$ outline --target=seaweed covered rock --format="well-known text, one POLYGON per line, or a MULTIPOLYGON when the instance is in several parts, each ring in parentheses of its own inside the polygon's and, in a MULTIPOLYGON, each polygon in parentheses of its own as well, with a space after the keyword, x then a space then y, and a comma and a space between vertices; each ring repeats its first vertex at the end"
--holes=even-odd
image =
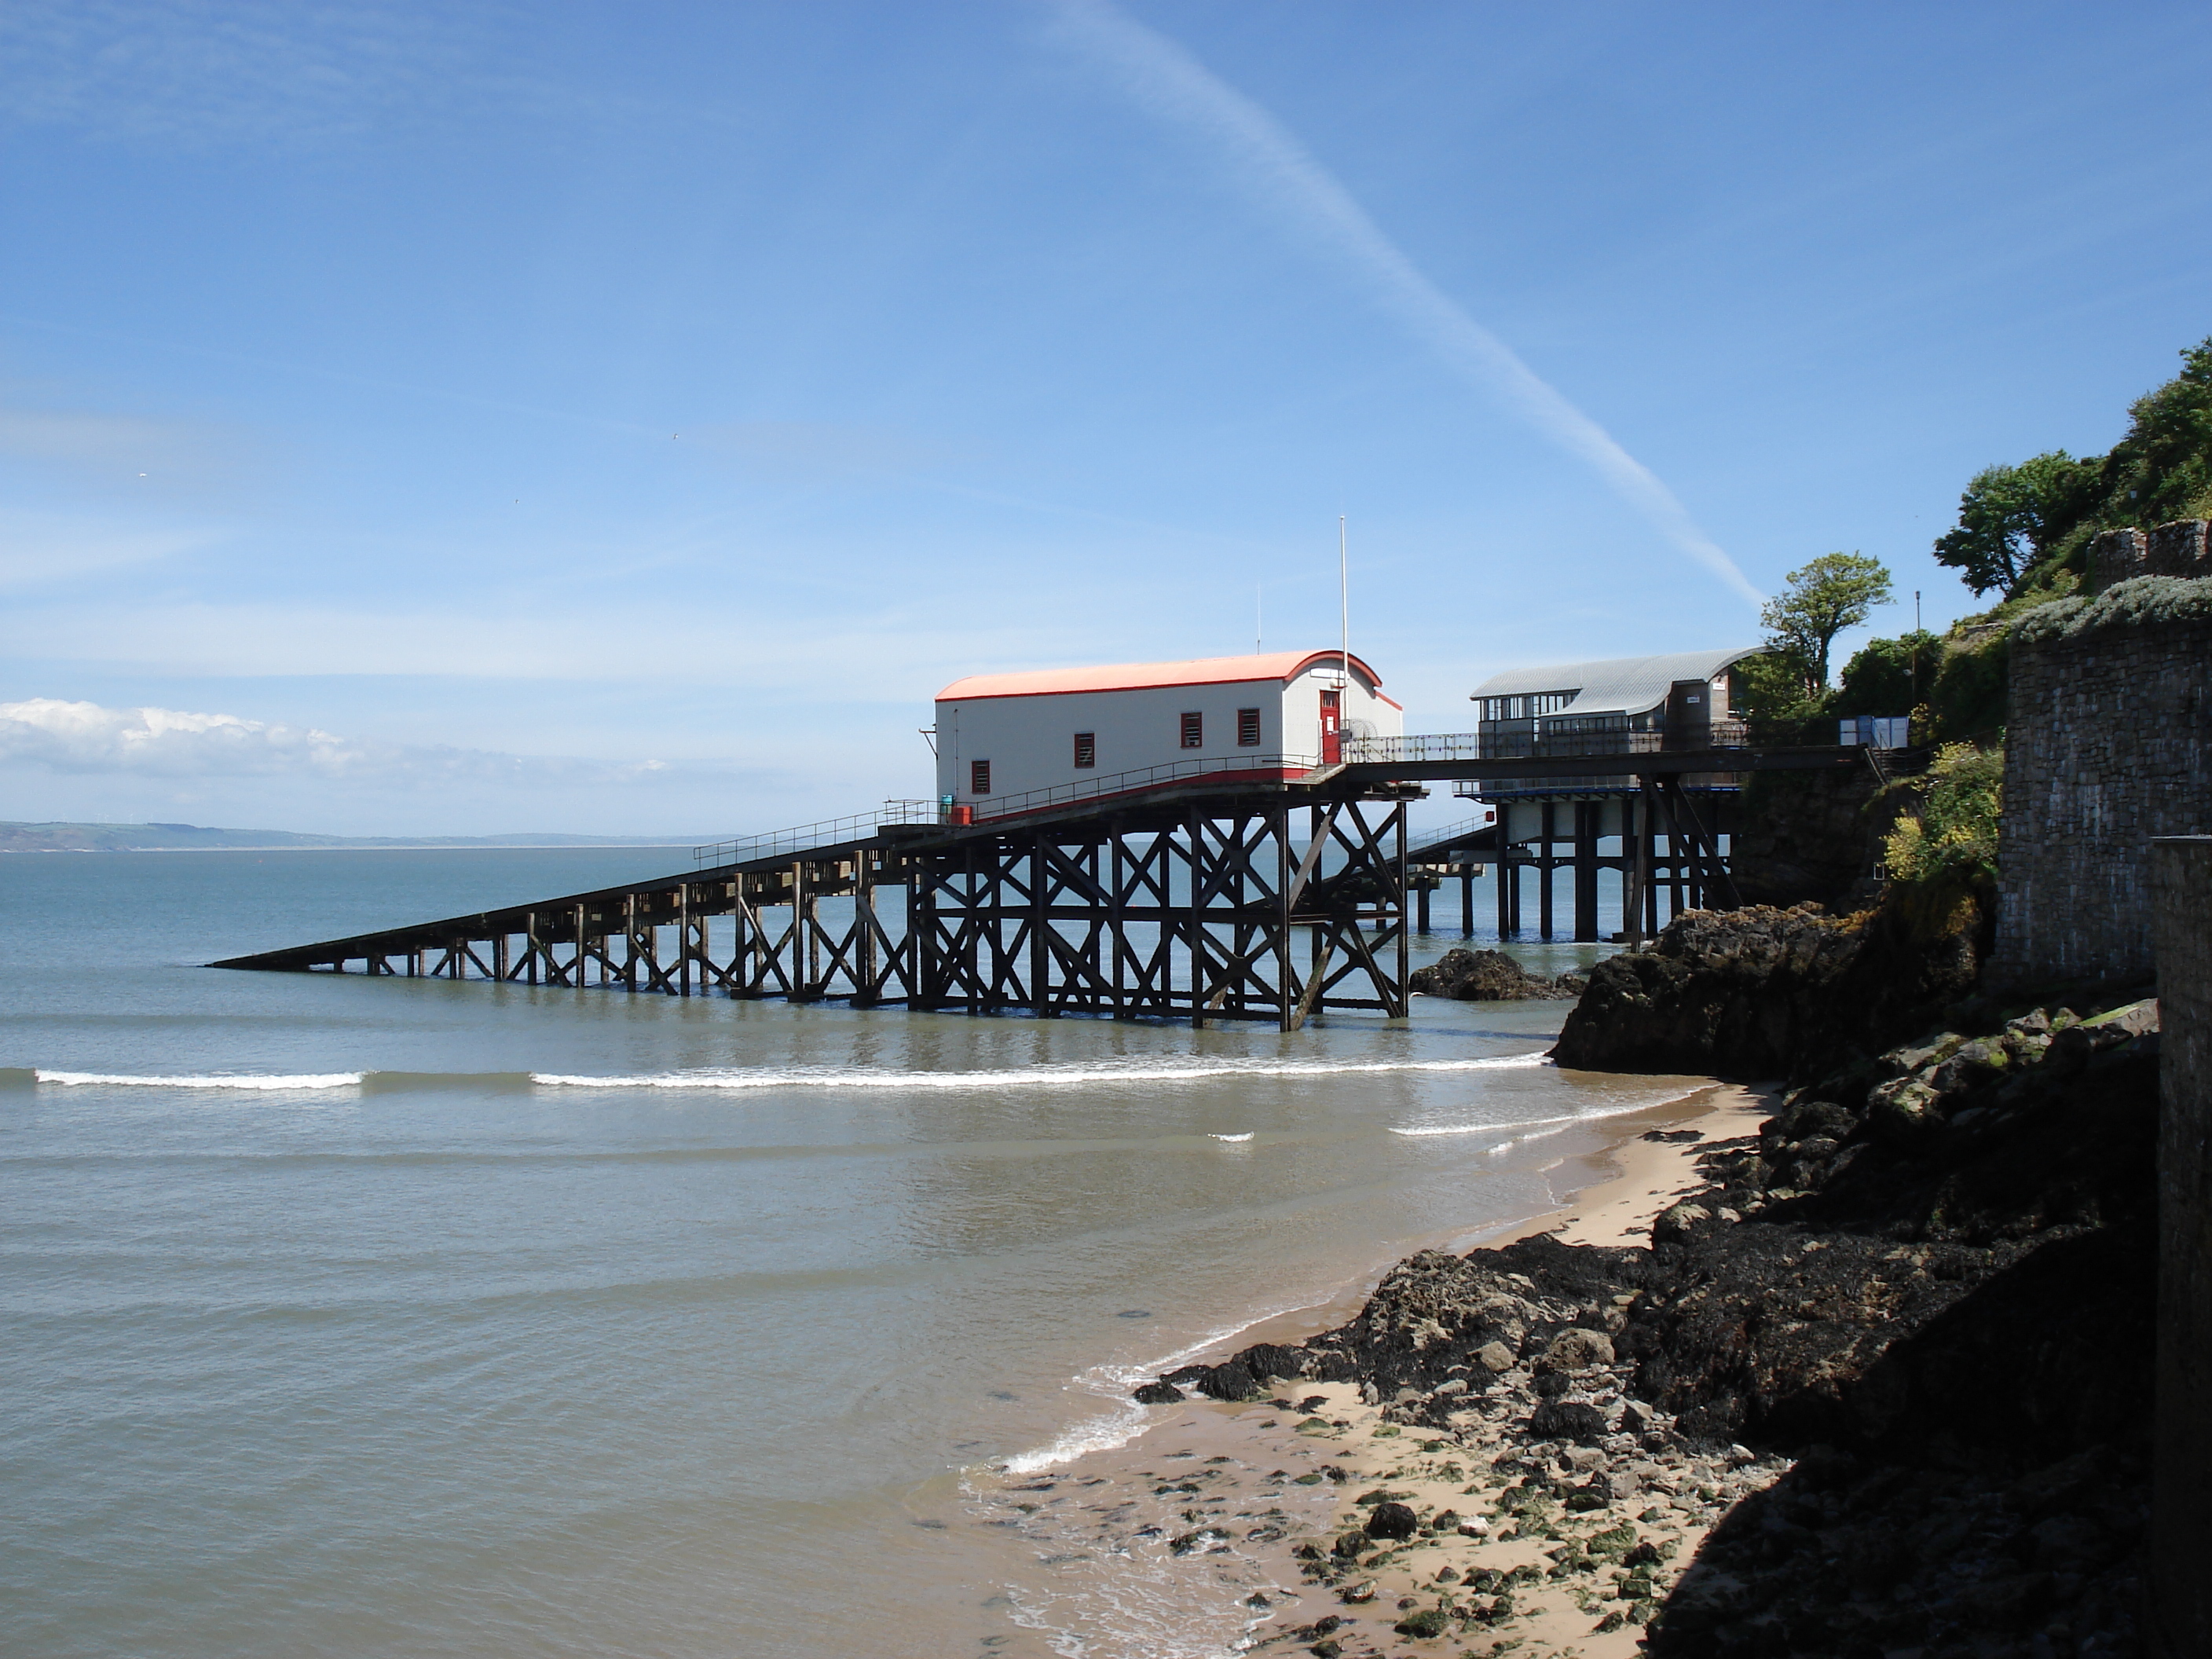
POLYGON ((1725 913, 1689 912, 1673 920, 1648 949, 1621 953, 1597 964, 1552 1054, 1561 1066, 1595 1070, 1710 1073, 1745 1078, 1808 1077, 1917 1029, 1972 988, 1986 945, 1987 921, 1971 902, 1932 925, 1889 908, 1846 918, 1829 916, 1816 904, 1781 910, 1764 906, 1725 913))
POLYGON ((1532 1368, 1553 1352, 1585 1361, 1611 1351, 1602 1339, 1620 1317, 1613 1298, 1640 1277, 1648 1252, 1565 1246, 1547 1236, 1460 1256, 1427 1250, 1396 1265, 1352 1323, 1296 1346, 1255 1345, 1217 1364, 1188 1366, 1168 1374, 1165 1382, 1223 1401, 1264 1397, 1276 1379, 1361 1380, 1377 1400, 1443 1413, 1463 1408, 1502 1376, 1525 1364, 1532 1368), (1559 1342, 1570 1331, 1589 1331, 1599 1342, 1559 1342))
POLYGON ((1570 998, 1579 994, 1585 981, 1573 975, 1553 978, 1530 974, 1509 955, 1498 951, 1474 951, 1455 947, 1435 964, 1416 970, 1408 979, 1412 991, 1462 1000, 1510 1000, 1570 998))
POLYGON ((1943 1032, 1800 1090, 1755 1139, 1722 1144, 1705 1158, 1715 1189, 1692 1197, 1698 1219, 1655 1225, 1653 1271, 1617 1346, 1638 1359, 1637 1392, 1705 1437, 1862 1444, 2071 1448, 2116 1438, 2148 1407, 2157 1104, 2155 1003, 2135 1001, 2081 1020, 2065 1009, 2030 1012, 1982 1036, 1943 1032), (1899 1101, 1915 1102, 1910 1127, 1899 1127, 1899 1101))

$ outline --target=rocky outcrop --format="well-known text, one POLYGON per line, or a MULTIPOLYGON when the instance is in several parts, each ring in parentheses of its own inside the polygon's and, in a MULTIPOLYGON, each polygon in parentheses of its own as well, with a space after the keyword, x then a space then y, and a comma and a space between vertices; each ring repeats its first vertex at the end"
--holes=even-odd
POLYGON ((1458 1257, 1428 1252, 1399 1265, 1353 1323, 1300 1346, 1260 1347, 1167 1379, 1220 1399, 1263 1397, 1277 1378, 1354 1379, 1386 1418, 1488 1449, 1509 1505, 1634 1512, 1651 1492, 1725 1493, 1717 1474, 1765 1453, 1795 1464, 1756 1483, 1680 1578, 1636 1605, 1654 1655, 1862 1656, 1908 1645, 1934 1654, 2021 1654, 2030 1630, 2055 1654, 2131 1654, 2147 1473, 2155 1273, 2156 1005, 2139 1000, 2106 1009, 2003 1011, 1969 1002, 1956 1025, 1852 1063, 1794 1092, 1758 1135, 1708 1148, 1699 1160, 1710 1183, 1658 1218, 1650 1249, 1571 1248, 1545 1237, 1458 1257))
POLYGON ((1971 904, 1933 930, 1923 930, 1890 907, 1843 919, 1807 904, 1784 911, 1764 906, 1725 913, 1689 912, 1673 920, 1648 949, 1623 952, 1597 964, 1552 1054, 1559 1065, 1582 1069, 1717 1074, 1741 1078, 1803 1078, 1884 1045, 1923 1024, 1972 988, 1986 943, 1985 918, 1971 904))
POLYGON ((1413 992, 1462 1000, 1509 1000, 1571 998, 1581 994, 1587 981, 1572 974, 1554 978, 1530 974, 1510 957, 1501 951, 1455 947, 1436 963, 1413 972, 1407 982, 1413 992))

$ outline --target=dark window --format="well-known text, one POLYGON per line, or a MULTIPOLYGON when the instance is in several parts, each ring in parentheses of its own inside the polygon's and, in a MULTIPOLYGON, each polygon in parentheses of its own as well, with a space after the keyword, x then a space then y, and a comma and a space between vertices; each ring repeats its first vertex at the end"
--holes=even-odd
POLYGON ((1203 747, 1203 717, 1200 712, 1184 712, 1180 717, 1181 746, 1185 749, 1199 749, 1203 747))
POLYGON ((977 796, 988 796, 991 792, 991 763, 987 759, 970 761, 971 793, 977 796))
POLYGON ((1261 709, 1255 708, 1242 708, 1237 711, 1237 742, 1240 746, 1258 746, 1261 741, 1261 709))
POLYGON ((1073 735, 1073 766, 1078 769, 1096 768, 1096 747, 1095 732, 1078 732, 1073 735))

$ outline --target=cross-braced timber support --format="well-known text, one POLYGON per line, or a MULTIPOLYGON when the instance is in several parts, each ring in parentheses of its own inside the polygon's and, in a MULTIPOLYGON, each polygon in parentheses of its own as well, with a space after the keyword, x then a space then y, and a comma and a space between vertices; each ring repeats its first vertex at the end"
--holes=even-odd
POLYGON ((981 1012, 1022 1007, 1041 1015, 1268 1019, 1293 1030, 1321 1009, 1363 1009, 1400 1018, 1407 1011, 1403 803, 1334 801, 1296 809, 1279 801, 1243 811, 1200 810, 1074 823, 970 840, 949 855, 919 859, 912 933, 919 963, 914 1006, 981 1012))
POLYGON ((987 1012, 1272 1021, 1291 1030, 1326 1010, 1407 1012, 1404 793, 1291 800, 1281 790, 1075 815, 1017 828, 898 829, 844 845, 407 928, 226 961, 216 966, 396 975, 477 979, 573 989, 595 986, 681 996, 703 994, 987 1012))

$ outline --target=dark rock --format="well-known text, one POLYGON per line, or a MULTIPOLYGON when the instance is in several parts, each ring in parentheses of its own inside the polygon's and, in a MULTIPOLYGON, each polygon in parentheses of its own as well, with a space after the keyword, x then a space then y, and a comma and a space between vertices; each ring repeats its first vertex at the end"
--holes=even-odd
POLYGON ((1547 1400, 1539 1405, 1530 1419, 1528 1433, 1534 1439, 1565 1439, 1589 1443, 1602 1437, 1607 1430, 1604 1414, 1589 1403, 1547 1400))
POLYGON ((1610 1364, 1615 1357, 1612 1342, 1602 1332, 1577 1328, 1559 1334, 1546 1349, 1541 1363, 1545 1369, 1577 1373, 1596 1365, 1610 1364))
POLYGON ((1462 1000, 1509 1000, 1565 998, 1578 994, 1583 986, 1579 981, 1571 987, 1565 981, 1529 974, 1521 964, 1502 951, 1453 948, 1436 963, 1413 972, 1408 980, 1410 990, 1462 1000))
POLYGON ((1562 1066, 1596 1070, 1704 1073, 1747 1078, 1813 1077, 1856 1049, 1881 1046, 1909 1033, 1972 984, 1986 944, 1987 921, 1976 911, 1962 931, 1924 940, 1905 918, 1887 909, 1843 920, 1810 907, 1785 910, 1756 907, 1723 914, 1688 912, 1669 923, 1650 948, 1613 956, 1593 969, 1589 989, 1570 1014, 1552 1056, 1562 1066))
POLYGON ((1797 1141, 1824 1136, 1838 1142, 1848 1138, 1857 1127, 1859 1120, 1852 1112, 1835 1102, 1813 1098, 1793 1104, 1777 1123, 1785 1139, 1797 1141))
POLYGON ((1418 1516, 1413 1509, 1401 1502, 1386 1501, 1375 1505, 1364 1524, 1364 1530, 1370 1538, 1403 1540, 1413 1536, 1419 1526, 1418 1516))
POLYGON ((1960 1609, 1979 1626, 2017 1627, 2028 1622, 2046 1603, 2051 1584, 2048 1574, 2031 1573, 2004 1577, 1985 1581, 1965 1589, 1959 1597, 1960 1609))
POLYGON ((1138 1386, 1133 1392, 1133 1397, 1137 1403, 1147 1405, 1173 1403, 1182 1401, 1187 1397, 1181 1389, 1164 1379, 1138 1386))
POLYGON ((1169 1373, 1162 1381, 1189 1389, 1220 1401, 1244 1401, 1267 1399, 1277 1377, 1313 1377, 1321 1380, 1339 1380, 1349 1372, 1315 1368, 1316 1354, 1310 1349, 1262 1344, 1244 1350, 1218 1364, 1193 1364, 1169 1373))

